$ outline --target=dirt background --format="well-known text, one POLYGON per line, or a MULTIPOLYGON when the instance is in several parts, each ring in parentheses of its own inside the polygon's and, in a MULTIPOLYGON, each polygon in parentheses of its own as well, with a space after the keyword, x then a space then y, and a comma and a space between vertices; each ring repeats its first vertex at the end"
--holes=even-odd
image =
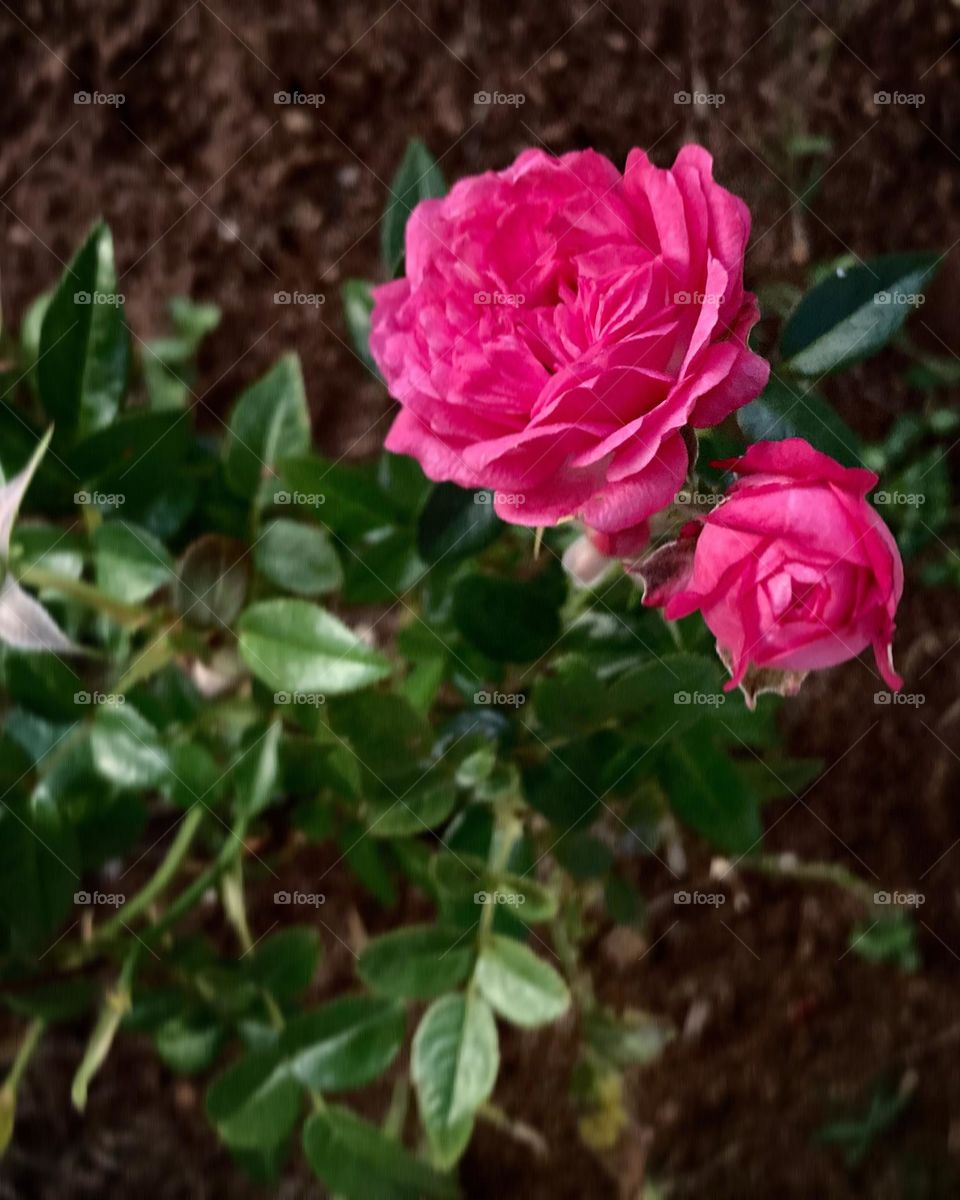
MULTIPOLYGON (((381 443, 390 402, 348 348, 336 291, 347 276, 376 276, 379 220, 390 177, 410 136, 423 136, 449 178, 505 164, 530 144, 561 152, 593 145, 620 163, 636 144, 665 165, 685 141, 698 140, 716 155, 718 179, 745 198, 754 216, 749 282, 800 281, 813 261, 952 244, 960 237, 960 6, 945 0, 687 1, 382 0, 376 3, 73 0, 0 3, 0 299, 5 320, 16 326, 29 299, 53 283, 90 221, 102 213, 113 228, 130 323, 142 339, 163 330, 163 301, 176 291, 221 304, 225 320, 202 352, 201 419, 216 424, 234 394, 288 347, 301 353, 322 451, 362 456, 381 443), (793 138, 830 139, 820 160, 790 154, 793 138), (322 306, 276 305, 278 291, 324 294, 322 306), (317 107, 278 106, 277 91, 323 94, 317 107), (479 91, 524 94, 522 106, 474 104, 479 91), (921 106, 875 104, 876 91, 923 94, 921 106), (675 104, 675 92, 723 94, 720 106, 675 104), (74 103, 82 91, 124 96, 120 106, 74 103), (826 174, 809 192, 813 160, 826 174)), ((934 1198, 960 1195, 960 844, 957 696, 960 619, 956 595, 911 587, 903 607, 896 652, 922 708, 875 707, 870 664, 855 662, 816 679, 788 711, 795 747, 822 758, 829 770, 804 798, 771 808, 769 849, 844 865, 878 887, 922 892, 919 974, 869 966, 846 949, 857 906, 835 888, 742 876, 728 881, 729 904, 720 912, 681 912, 665 900, 674 881, 646 866, 637 881, 653 902, 648 930, 632 942, 601 929, 590 954, 604 999, 669 1015, 683 1032, 658 1064, 629 1078, 630 1125, 615 1152, 595 1156, 580 1144, 567 1091, 574 1031, 562 1028, 536 1038, 506 1039, 497 1102, 544 1133, 551 1153, 543 1162, 490 1127, 481 1127, 462 1169, 468 1196, 636 1197, 644 1169, 679 1198, 934 1198), (880 1078, 912 1088, 912 1103, 856 1170, 814 1136, 836 1112, 862 1111, 880 1078)), ((204 1125, 200 1089, 170 1077, 146 1048, 130 1042, 97 1080, 85 1118, 69 1112, 65 1090, 82 1045, 80 1030, 48 1040, 28 1077, 15 1145, 0 1170, 0 1198, 319 1196, 301 1170, 278 1189, 259 1190, 237 1172, 204 1125)), ((902 384, 891 353, 824 387, 858 431, 873 437, 920 400, 902 384)), ((335 872, 326 917, 350 945, 329 938, 321 994, 348 986, 354 931, 382 928, 384 917, 335 872)), ((940 354, 960 349, 960 277, 953 252, 912 331, 940 354)), ((707 880, 709 861, 690 847, 690 888, 707 880)))

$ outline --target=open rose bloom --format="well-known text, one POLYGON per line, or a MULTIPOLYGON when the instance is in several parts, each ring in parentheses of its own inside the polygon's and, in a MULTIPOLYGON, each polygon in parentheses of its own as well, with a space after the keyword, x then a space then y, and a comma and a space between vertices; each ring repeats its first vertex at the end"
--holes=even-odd
POLYGON ((713 181, 711 156, 697 146, 686 146, 669 170, 655 168, 641 150, 631 151, 622 176, 608 159, 590 150, 554 158, 538 150, 526 150, 508 169, 461 180, 444 199, 420 202, 406 229, 406 277, 376 288, 370 345, 391 392, 402 406, 386 441, 387 449, 415 457, 430 478, 503 493, 495 502, 501 518, 538 527, 578 515, 615 554, 620 533, 633 545, 645 536, 644 520, 669 503, 688 473, 688 429, 714 425, 763 390, 769 366, 747 348, 747 335, 759 316, 755 297, 743 289, 741 268, 751 220, 744 203, 713 181))
POLYGON ((893 669, 891 650, 895 612, 903 587, 902 561, 890 531, 864 497, 878 479, 866 469, 846 468, 800 439, 753 444, 741 458, 718 464, 735 471, 739 477, 724 502, 672 543, 654 553, 639 570, 647 586, 644 603, 664 605, 666 618, 675 619, 700 610, 732 675, 728 689, 741 684, 750 700, 762 690, 794 691, 807 671, 838 664, 872 645, 881 676, 893 690, 902 685, 893 669))

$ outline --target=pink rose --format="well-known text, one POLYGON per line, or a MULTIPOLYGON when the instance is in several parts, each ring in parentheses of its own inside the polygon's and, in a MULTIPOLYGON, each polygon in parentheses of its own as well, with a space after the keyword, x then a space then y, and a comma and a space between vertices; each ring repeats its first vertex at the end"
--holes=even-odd
POLYGON ((713 181, 711 156, 698 146, 686 146, 669 170, 655 168, 641 150, 631 151, 622 177, 610 161, 591 150, 555 157, 528 149, 506 170, 460 180, 445 199, 422 201, 406 227, 406 278, 376 288, 370 345, 392 393, 403 404, 386 440, 387 449, 415 457, 430 478, 522 496, 524 503, 497 505, 498 515, 515 524, 549 525, 576 514, 593 530, 612 535, 629 529, 669 503, 688 472, 687 426, 711 427, 763 390, 769 366, 746 347, 748 332, 759 317, 756 300, 742 285, 743 258, 751 221, 744 203, 713 181))
POLYGON ((903 565, 892 534, 864 497, 878 479, 867 469, 846 468, 800 439, 753 444, 741 458, 718 464, 739 474, 726 499, 698 524, 687 525, 679 541, 657 550, 639 570, 647 585, 644 603, 665 605, 665 617, 675 620, 699 609, 717 640, 717 648, 732 674, 726 690, 743 684, 749 696, 760 690, 796 690, 807 670, 827 667, 851 658, 872 644, 880 674, 892 690, 903 685, 892 664, 893 617, 903 588, 903 565), (758 668, 790 673, 777 681, 758 677, 758 668))

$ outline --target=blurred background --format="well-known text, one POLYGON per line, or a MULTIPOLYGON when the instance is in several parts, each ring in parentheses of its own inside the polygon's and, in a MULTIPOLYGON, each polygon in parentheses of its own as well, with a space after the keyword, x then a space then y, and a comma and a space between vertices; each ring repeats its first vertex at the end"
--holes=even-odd
MULTIPOLYGON (((774 3, 704 0, 509 0, 289 0, 273 5, 217 0, 0 0, 0 47, 6 83, 0 117, 0 301, 5 322, 18 325, 30 300, 53 283, 96 215, 110 221, 130 325, 142 339, 164 331, 164 302, 175 292, 220 305, 224 321, 203 347, 197 403, 212 426, 234 395, 288 348, 301 354, 319 449, 334 456, 372 454, 384 439, 391 402, 351 350, 338 291, 347 277, 376 277, 386 187, 411 136, 423 138, 448 179, 506 165, 528 145, 558 153, 592 146, 621 165, 634 145, 665 166, 688 140, 711 150, 718 180, 744 198, 754 216, 747 285, 774 298, 777 285, 808 285, 817 267, 840 258, 928 248, 950 252, 909 333, 924 353, 959 362, 960 6, 943 0, 778 0, 774 3), (312 295, 311 304, 278 303, 279 292, 312 295)), ((823 760, 826 772, 807 797, 770 808, 768 849, 847 867, 871 884, 920 893, 917 970, 879 969, 848 950, 852 902, 831 887, 764 880, 732 932, 717 912, 652 915, 645 932, 600 939, 594 949, 598 991, 610 1001, 669 1015, 682 1033, 663 1058, 638 1077, 628 1100, 631 1128, 615 1157, 585 1148, 563 1098, 572 1054, 552 1030, 507 1046, 498 1101, 543 1132, 553 1150, 547 1161, 481 1128, 464 1163, 469 1196, 618 1196, 648 1169, 672 1184, 671 1195, 697 1197, 943 1197, 960 1195, 960 1017, 960 719, 960 613, 956 586, 910 584, 900 614, 897 663, 922 703, 894 710, 872 704, 872 684, 857 661, 816 678, 786 710, 795 749, 823 760), (834 1112, 880 1134, 856 1160, 820 1144, 818 1132, 834 1112), (909 1096, 884 1125, 884 1096, 909 1096)), ((225 1155, 202 1120, 200 1090, 170 1078, 148 1049, 114 1055, 82 1119, 63 1102, 78 1049, 67 1034, 51 1040, 22 1100, 17 1143, 0 1170, 0 1197, 265 1196, 225 1155)), ((896 419, 926 401, 893 348, 822 389, 863 439, 883 439, 896 419)), ((316 1185, 294 1177, 275 1195, 316 1196, 316 1185)), ((948 538, 937 536, 946 561, 960 563, 948 538)))

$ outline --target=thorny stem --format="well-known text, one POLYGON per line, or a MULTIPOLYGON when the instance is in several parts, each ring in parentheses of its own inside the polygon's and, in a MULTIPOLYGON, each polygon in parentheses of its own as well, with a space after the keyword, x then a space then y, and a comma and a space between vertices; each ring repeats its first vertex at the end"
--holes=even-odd
POLYGON ((870 885, 842 866, 830 863, 809 863, 796 861, 789 857, 763 855, 744 859, 737 865, 742 869, 752 869, 767 875, 834 884, 848 891, 865 904, 874 904, 874 892, 870 885))
POLYGON ((38 1045, 45 1027, 45 1022, 40 1018, 36 1018, 28 1026, 9 1072, 2 1086, 2 1091, 15 1095, 22 1077, 38 1045))
POLYGON ((82 1060, 75 1075, 71 1089, 71 1098, 75 1107, 81 1112, 85 1108, 89 1085, 108 1055, 115 1036, 123 1019, 131 1005, 132 980, 140 952, 139 945, 134 947, 125 960, 115 987, 108 991, 82 1060))
POLYGON ((187 812, 181 823, 176 836, 166 855, 153 875, 139 892, 116 914, 95 932, 94 941, 110 939, 125 925, 129 925, 134 918, 151 905, 156 898, 163 892, 172 879, 186 854, 203 818, 204 810, 199 803, 187 812))
POLYGON ((542 1134, 524 1121, 511 1117, 498 1106, 488 1102, 478 1110, 479 1117, 528 1147, 540 1158, 549 1158, 549 1145, 542 1134))
POLYGON ((153 613, 145 608, 124 603, 116 600, 89 584, 38 566, 30 566, 17 573, 19 581, 38 589, 54 589, 83 603, 96 610, 105 614, 118 623, 129 628, 138 628, 148 623, 153 617, 153 613))

